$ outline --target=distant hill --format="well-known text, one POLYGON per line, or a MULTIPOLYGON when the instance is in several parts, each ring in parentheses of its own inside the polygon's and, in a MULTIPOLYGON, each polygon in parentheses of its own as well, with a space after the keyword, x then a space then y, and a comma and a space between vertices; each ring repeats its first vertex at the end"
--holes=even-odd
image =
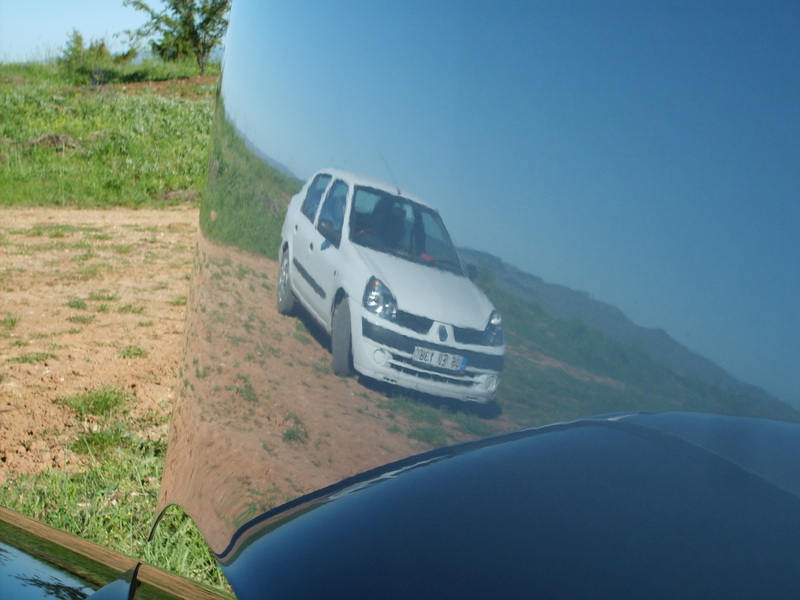
POLYGON ((465 261, 476 265, 484 272, 489 274, 490 286, 519 299, 534 303, 548 317, 570 323, 575 327, 585 327, 600 333, 619 345, 618 351, 635 348, 643 352, 656 364, 667 368, 689 386, 692 381, 707 387, 702 393, 711 393, 758 405, 776 407, 781 413, 784 403, 758 387, 739 381, 710 360, 693 352, 670 337, 664 330, 640 327, 627 318, 617 307, 593 299, 588 293, 573 290, 562 285, 546 283, 540 277, 534 276, 504 262, 499 258, 487 253, 462 247, 459 251, 465 261))

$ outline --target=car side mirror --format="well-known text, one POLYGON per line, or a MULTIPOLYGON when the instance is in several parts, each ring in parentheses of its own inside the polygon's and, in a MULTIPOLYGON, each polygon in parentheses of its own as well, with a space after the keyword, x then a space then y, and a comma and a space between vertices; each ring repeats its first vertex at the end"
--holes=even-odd
POLYGON ((472 264, 467 264, 466 267, 466 271, 469 278, 469 279, 473 281, 477 279, 478 274, 478 270, 476 265, 472 264))
POLYGON ((332 221, 325 219, 320 219, 318 225, 318 229, 325 239, 331 242, 335 247, 339 247, 341 239, 341 231, 336 229, 332 221))

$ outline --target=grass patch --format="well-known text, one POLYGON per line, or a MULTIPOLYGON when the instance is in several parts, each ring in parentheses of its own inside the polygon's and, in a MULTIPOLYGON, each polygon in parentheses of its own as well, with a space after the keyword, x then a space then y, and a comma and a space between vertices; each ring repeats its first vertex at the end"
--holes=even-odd
POLYGON ((131 358, 146 357, 148 354, 146 350, 137 346, 127 346, 123 349, 119 353, 122 358, 131 358))
POLYGON ((86 310, 88 306, 84 300, 74 299, 67 302, 67 306, 74 309, 81 310, 86 310))
POLYGON ((58 358, 55 354, 43 352, 35 352, 29 353, 20 356, 7 359, 7 362, 21 364, 30 364, 44 362, 48 360, 58 358))
MULTIPOLYGON (((124 78, 104 69, 101 85, 90 89, 76 86, 76 72, 53 67, 44 77, 33 67, 26 69, 19 65, 0 65, 0 79, 25 80, 25 85, 5 86, 0 107, 0 136, 4 158, 0 163, 0 204, 13 206, 138 207, 157 207, 197 203, 204 180, 212 120, 214 85, 194 85, 190 94, 180 92, 189 85, 176 86, 174 93, 166 88, 162 96, 146 89, 131 94, 105 84, 124 78)), ((142 81, 153 73, 145 69, 128 75, 142 81)), ((66 237, 68 230, 52 230, 52 237, 66 237)))
POLYGON ((99 276, 102 268, 111 268, 111 265, 104 263, 94 263, 92 264, 86 265, 78 269, 77 271, 80 277, 80 279, 84 280, 94 278, 99 276))
POLYGON ((19 318, 11 313, 6 311, 3 315, 2 319, 0 319, 0 328, 5 332, 9 332, 14 329, 19 322, 19 318))
POLYGON ((110 301, 115 301, 119 299, 118 295, 114 293, 111 293, 105 290, 101 291, 89 293, 89 300, 94 301, 103 301, 101 302, 110 301))
POLYGON ((283 441, 289 443, 299 443, 304 444, 309 440, 309 435, 305 426, 301 418, 293 412, 286 415, 285 419, 292 424, 283 432, 282 437, 283 441))
POLYGON ((57 402, 68 406, 74 410, 79 417, 83 418, 88 416, 107 417, 118 412, 127 406, 133 399, 132 395, 117 387, 105 386, 74 396, 56 398, 57 402))
POLYGON ((237 373, 236 382, 233 387, 239 397, 246 401, 254 403, 258 402, 259 399, 257 394, 248 377, 237 373))
POLYGON ((481 438, 493 435, 497 433, 493 427, 483 419, 473 414, 459 413, 454 413, 450 418, 455 422, 461 431, 477 438, 481 438))
POLYGON ((66 319, 70 322, 78 324, 85 324, 83 325, 89 324, 95 319, 94 315, 74 315, 76 316, 71 316, 66 319))
POLYGON ((122 423, 118 422, 109 426, 94 430, 88 430, 79 434, 76 440, 70 445, 70 449, 79 454, 89 455, 97 457, 104 457, 110 453, 113 449, 125 448, 132 443, 131 437, 122 423))
POLYGON ((430 426, 422 426, 412 428, 407 435, 408 437, 422 442, 434 447, 441 447, 446 446, 449 442, 449 437, 446 431, 440 427, 430 426))
POLYGON ((401 396, 391 400, 389 404, 389 410, 405 414, 411 422, 422 423, 433 426, 437 426, 441 424, 442 420, 442 413, 437 409, 423 403, 401 396))
POLYGON ((302 188, 302 183, 270 166, 253 152, 225 116, 225 109, 220 99, 213 121, 214 135, 208 167, 208 181, 200 212, 199 227, 210 240, 277 259, 281 227, 289 199, 302 188))
POLYGON ((123 314, 139 314, 144 313, 145 307, 141 306, 137 306, 132 304, 126 304, 118 308, 117 312, 123 314))
POLYGON ((301 321, 297 320, 295 324, 295 330, 293 334, 293 338, 299 342, 304 345, 308 345, 312 343, 312 341, 305 326, 301 321))
POLYGON ((19 476, 0 487, 0 504, 50 526, 95 543, 160 566, 189 578, 202 581, 224 591, 227 584, 209 548, 188 516, 178 509, 169 509, 156 530, 156 543, 147 543, 148 533, 155 517, 166 446, 164 441, 144 441, 132 435, 122 445, 111 449, 100 459, 89 459, 89 465, 83 472, 73 473, 51 470, 35 475, 19 476))

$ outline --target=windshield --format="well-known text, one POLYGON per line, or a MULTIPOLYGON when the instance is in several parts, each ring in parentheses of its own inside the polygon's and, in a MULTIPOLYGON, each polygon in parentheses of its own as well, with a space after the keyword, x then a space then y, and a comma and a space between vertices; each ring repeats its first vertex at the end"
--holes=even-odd
POLYGON ((396 256, 456 273, 463 274, 459 257, 439 216, 434 210, 402 197, 378 190, 356 186, 350 216, 350 238, 354 243, 396 256))

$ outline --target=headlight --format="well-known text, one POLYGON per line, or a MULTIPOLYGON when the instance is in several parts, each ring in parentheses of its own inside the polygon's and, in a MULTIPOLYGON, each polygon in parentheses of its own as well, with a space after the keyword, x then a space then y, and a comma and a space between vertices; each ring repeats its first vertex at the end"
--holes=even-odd
POLYGON ((363 305, 367 310, 384 318, 393 319, 396 317, 397 309, 397 304, 395 299, 388 287, 375 277, 371 277, 365 289, 363 301, 363 305))
POLYGON ((502 326, 502 318, 499 312, 495 310, 491 314, 486 328, 484 334, 484 344, 491 346, 499 346, 504 344, 504 338, 502 326))

